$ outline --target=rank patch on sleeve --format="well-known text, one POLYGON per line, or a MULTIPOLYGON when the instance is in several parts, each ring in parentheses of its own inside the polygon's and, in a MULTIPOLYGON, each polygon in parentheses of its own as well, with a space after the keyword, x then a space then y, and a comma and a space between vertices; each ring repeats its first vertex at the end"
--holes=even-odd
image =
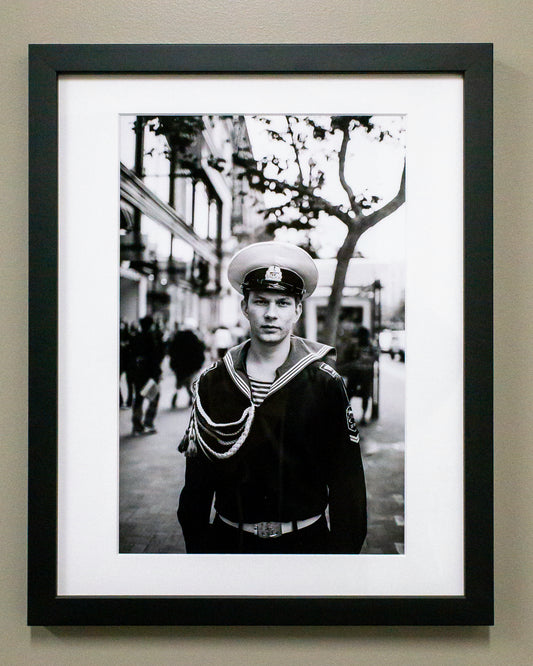
POLYGON ((320 369, 328 374, 334 378, 337 378, 341 376, 331 367, 331 366, 324 362, 321 362, 319 366, 320 369))
POLYGON ((350 405, 349 404, 346 410, 346 414, 347 426, 350 433, 349 437, 351 441, 355 443, 359 443, 359 433, 355 419, 350 405))

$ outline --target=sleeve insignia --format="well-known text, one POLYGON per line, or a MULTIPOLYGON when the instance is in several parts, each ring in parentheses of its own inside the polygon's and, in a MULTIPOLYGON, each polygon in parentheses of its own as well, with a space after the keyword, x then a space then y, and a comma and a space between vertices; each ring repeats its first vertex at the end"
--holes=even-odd
POLYGON ((355 419, 352 411, 351 406, 348 405, 346 411, 347 428, 348 428, 350 434, 349 435, 351 441, 355 443, 359 443, 359 433, 355 419))
POLYGON ((324 362, 320 363, 319 368, 334 378, 339 378, 340 376, 331 366, 324 362))

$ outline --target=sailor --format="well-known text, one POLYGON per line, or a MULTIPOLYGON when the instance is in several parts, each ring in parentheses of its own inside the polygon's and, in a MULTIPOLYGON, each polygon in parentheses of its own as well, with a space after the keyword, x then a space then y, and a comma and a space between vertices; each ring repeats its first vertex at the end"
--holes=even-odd
POLYGON ((302 312, 302 300, 313 294, 318 278, 317 267, 308 253, 294 245, 280 242, 263 242, 246 247, 235 255, 228 266, 229 283, 244 296, 240 307, 250 326, 250 339, 231 349, 199 377, 188 430, 178 448, 187 455, 185 482, 179 501, 178 514, 188 553, 360 553, 366 534, 366 491, 357 429, 342 379, 333 367, 334 348, 295 336, 291 333, 302 312))

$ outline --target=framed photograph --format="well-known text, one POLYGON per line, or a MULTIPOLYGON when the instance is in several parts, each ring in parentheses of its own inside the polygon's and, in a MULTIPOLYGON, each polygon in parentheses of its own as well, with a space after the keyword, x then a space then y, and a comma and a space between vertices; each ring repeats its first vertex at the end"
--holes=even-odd
POLYGON ((492 44, 259 45, 31 45, 29 51, 29 219, 30 235, 28 624, 33 625, 488 625, 493 623, 492 283, 492 44))

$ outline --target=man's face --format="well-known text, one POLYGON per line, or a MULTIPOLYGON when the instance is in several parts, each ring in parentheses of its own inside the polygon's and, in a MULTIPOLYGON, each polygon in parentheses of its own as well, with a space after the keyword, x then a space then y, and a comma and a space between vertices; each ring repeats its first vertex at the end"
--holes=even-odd
POLYGON ((241 304, 242 310, 250 325, 251 337, 263 343, 274 345, 278 344, 291 334, 293 327, 300 317, 303 305, 293 297, 286 294, 266 291, 251 291, 248 296, 241 304))

